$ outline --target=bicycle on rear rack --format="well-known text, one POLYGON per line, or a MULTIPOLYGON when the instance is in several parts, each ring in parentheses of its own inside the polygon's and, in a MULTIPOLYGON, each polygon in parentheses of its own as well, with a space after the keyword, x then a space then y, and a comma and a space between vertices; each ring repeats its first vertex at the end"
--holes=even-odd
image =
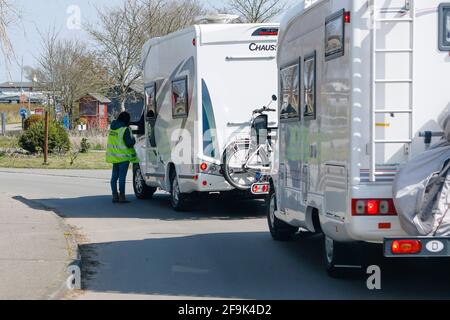
MULTIPOLYGON (((224 177, 232 186, 239 190, 248 190, 256 183, 267 182, 272 171, 273 143, 276 137, 277 127, 269 127, 268 116, 268 112, 276 112, 276 109, 270 109, 270 105, 253 111, 252 117, 250 122, 251 126, 251 131, 250 136, 237 138, 229 144, 225 150, 223 157, 224 170, 224 177)), ((272 96, 272 102, 277 101, 277 96, 272 96)))

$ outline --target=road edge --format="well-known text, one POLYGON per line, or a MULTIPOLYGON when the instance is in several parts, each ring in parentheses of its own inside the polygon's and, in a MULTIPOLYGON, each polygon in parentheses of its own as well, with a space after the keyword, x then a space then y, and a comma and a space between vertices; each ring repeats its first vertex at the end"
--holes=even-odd
POLYGON ((82 258, 78 242, 76 241, 76 237, 70 225, 66 223, 64 216, 58 213, 57 209, 50 207, 35 200, 31 200, 20 196, 11 197, 15 200, 22 202, 35 209, 51 212, 58 221, 60 228, 63 232, 63 235, 66 240, 67 263, 62 271, 58 276, 57 282, 61 283, 58 287, 47 295, 47 300, 63 300, 66 298, 68 293, 72 292, 71 289, 67 286, 67 282, 70 275, 68 270, 70 266, 77 266, 81 272, 82 264, 82 258))
POLYGON ((61 276, 61 286, 54 292, 49 295, 49 300, 62 300, 66 299, 67 295, 73 291, 68 287, 67 282, 70 276, 69 269, 72 265, 76 267, 81 271, 82 265, 82 259, 79 247, 72 229, 56 211, 52 209, 50 209, 59 220, 67 243, 66 249, 69 255, 67 264, 63 273, 61 276))

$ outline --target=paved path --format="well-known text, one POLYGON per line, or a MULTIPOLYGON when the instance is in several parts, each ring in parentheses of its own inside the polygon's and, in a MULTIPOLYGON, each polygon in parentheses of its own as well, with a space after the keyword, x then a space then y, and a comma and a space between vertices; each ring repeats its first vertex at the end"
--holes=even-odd
MULTIPOLYGON (((303 236, 290 243, 273 242, 267 230, 263 207, 259 202, 236 202, 213 199, 199 204, 193 212, 177 213, 170 209, 168 195, 159 192, 152 201, 134 201, 129 205, 113 205, 110 198, 108 180, 109 172, 39 171, 32 170, 22 173, 12 170, 0 170, 0 191, 22 196, 55 209, 67 222, 78 230, 81 247, 86 263, 83 275, 86 290, 75 298, 84 299, 173 299, 183 298, 202 299, 209 298, 276 299, 369 299, 450 298, 450 282, 449 263, 428 261, 387 261, 375 254, 370 261, 382 267, 382 291, 368 291, 365 276, 357 276, 344 280, 330 279, 324 271, 322 261, 322 243, 320 238, 303 236)), ((128 184, 128 192, 133 191, 128 184)))
POLYGON ((2 187, 0 194, 0 299, 54 299, 62 297, 64 293, 64 284, 66 277, 66 268, 69 262, 68 242, 65 237, 65 232, 62 220, 53 213, 20 198, 13 199, 14 193, 6 193, 4 180, 0 179, 2 187))

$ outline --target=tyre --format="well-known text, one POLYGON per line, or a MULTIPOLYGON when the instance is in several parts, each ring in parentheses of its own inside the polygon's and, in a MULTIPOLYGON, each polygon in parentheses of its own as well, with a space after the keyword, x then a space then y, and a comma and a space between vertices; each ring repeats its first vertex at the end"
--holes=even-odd
POLYGON ((266 207, 267 209, 267 216, 269 228, 271 234, 273 239, 277 241, 288 241, 292 239, 295 234, 299 231, 299 228, 290 225, 277 218, 275 214, 276 208, 276 198, 275 194, 272 194, 270 199, 266 207))
POLYGON ((174 172, 171 176, 171 205, 174 210, 179 212, 188 210, 190 204, 188 195, 186 194, 181 193, 179 182, 178 178, 176 173, 174 172))
POLYGON ((244 140, 233 143, 226 150, 223 157, 223 167, 224 176, 228 183, 232 186, 238 190, 245 191, 251 188, 252 184, 256 182, 256 172, 244 168, 244 167, 249 150, 250 140, 244 140))
POLYGON ((156 188, 147 186, 147 185, 142 175, 142 173, 139 164, 134 164, 133 167, 133 187, 136 198, 140 200, 151 199, 156 191, 158 189, 156 188))
POLYGON ((351 243, 341 243, 334 240, 324 235, 324 259, 327 273, 330 277, 337 278, 342 278, 350 275, 362 270, 361 259, 359 249, 355 244, 351 243))

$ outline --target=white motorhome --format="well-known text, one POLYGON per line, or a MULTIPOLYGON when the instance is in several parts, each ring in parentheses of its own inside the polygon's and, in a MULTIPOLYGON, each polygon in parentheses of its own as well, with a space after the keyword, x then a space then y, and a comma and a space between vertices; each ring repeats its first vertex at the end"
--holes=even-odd
MULTIPOLYGON (((279 24, 213 24, 194 25, 181 31, 159 38, 149 40, 143 48, 142 59, 145 87, 146 106, 141 123, 145 122, 145 134, 140 136, 136 148, 141 163, 134 167, 134 187, 137 198, 151 197, 157 188, 170 192, 172 196, 172 205, 177 211, 185 208, 192 195, 199 193, 222 193, 235 190, 224 178, 222 169, 223 153, 230 140, 236 135, 249 130, 249 120, 254 109, 265 104, 277 90, 276 45, 279 24)), ((270 121, 276 122, 278 116, 274 115, 270 121)))
POLYGON ((272 197, 268 214, 269 224, 273 237, 285 241, 301 228, 314 232, 322 231, 325 235, 324 254, 326 266, 330 274, 337 274, 344 268, 357 268, 359 263, 351 261, 347 248, 356 242, 385 244, 385 256, 393 256, 390 239, 409 236, 401 228, 393 201, 392 185, 399 168, 414 156, 423 152, 430 139, 438 142, 440 129, 437 119, 450 103, 450 3, 434 0, 319 0, 302 2, 287 15, 281 25, 278 45, 280 133, 278 173, 274 179, 276 194, 272 197))

